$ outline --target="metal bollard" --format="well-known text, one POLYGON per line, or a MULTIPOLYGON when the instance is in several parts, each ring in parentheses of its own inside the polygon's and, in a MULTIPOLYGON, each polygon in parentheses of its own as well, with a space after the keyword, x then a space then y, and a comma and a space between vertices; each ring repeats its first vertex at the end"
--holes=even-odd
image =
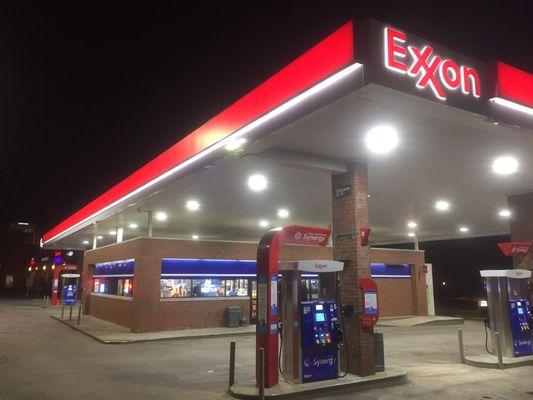
POLYGON ((64 302, 65 301, 61 300, 61 319, 65 318, 64 317, 64 302))
POLYGON ((495 332, 495 338, 497 351, 498 363, 498 369, 504 369, 503 362, 502 349, 500 333, 499 332, 495 332))
POLYGON ((73 305, 71 303, 69 313, 69 321, 72 321, 73 305))
POLYGON ((259 379, 258 386, 258 400, 264 400, 265 378, 265 370, 264 372, 265 365, 264 352, 264 348, 259 348, 258 361, 259 365, 258 366, 258 375, 259 379))
POLYGON ((77 321, 77 325, 79 326, 81 321, 82 309, 82 304, 80 301, 78 309, 77 321))
POLYGON ((229 375, 229 382, 228 389, 230 389, 232 385, 233 386, 235 378, 235 359, 236 343, 232 341, 231 343, 230 341, 230 354, 229 375))
POLYGON ((459 328, 458 331, 459 350, 461 364, 462 363, 465 363, 464 347, 463 340, 463 332, 461 328, 459 328))

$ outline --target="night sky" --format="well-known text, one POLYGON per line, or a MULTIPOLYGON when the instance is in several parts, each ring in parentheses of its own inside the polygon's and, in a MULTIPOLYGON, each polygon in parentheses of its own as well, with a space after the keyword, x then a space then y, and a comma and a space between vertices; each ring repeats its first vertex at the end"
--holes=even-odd
POLYGON ((201 1, 190 7, 147 1, 142 7, 126 1, 112 7, 109 2, 37 2, 8 1, 0 7, 0 64, 1 190, 0 225, 19 219, 32 221, 45 231, 173 144, 349 19, 371 16, 483 61, 498 59, 533 73, 532 30, 533 2, 514 0, 498 2, 483 1, 439 2, 386 2, 382 1, 356 2, 220 2, 216 6, 201 1))

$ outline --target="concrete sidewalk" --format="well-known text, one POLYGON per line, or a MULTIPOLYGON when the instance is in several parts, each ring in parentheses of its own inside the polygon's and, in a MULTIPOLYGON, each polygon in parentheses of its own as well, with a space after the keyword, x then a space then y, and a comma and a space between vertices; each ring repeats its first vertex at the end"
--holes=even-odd
POLYGON ((380 318, 377 324, 378 327, 404 327, 423 326, 446 325, 460 325, 465 323, 463 318, 443 316, 406 316, 404 317, 392 317, 380 318))
POLYGON ((60 309, 47 309, 51 317, 79 331, 104 344, 123 344, 139 342, 170 340, 211 338, 228 336, 255 335, 255 325, 251 325, 235 328, 216 327, 218 328, 190 329, 140 333, 132 333, 128 328, 88 315, 82 315, 80 326, 77 325, 77 315, 75 310, 71 322, 68 318, 68 310, 65 310, 65 317, 61 320, 60 313, 60 309))

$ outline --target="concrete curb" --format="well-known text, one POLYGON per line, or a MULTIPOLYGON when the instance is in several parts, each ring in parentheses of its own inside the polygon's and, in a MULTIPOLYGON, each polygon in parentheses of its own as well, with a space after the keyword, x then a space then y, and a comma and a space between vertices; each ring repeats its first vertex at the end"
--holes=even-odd
MULTIPOLYGON (((498 369, 498 362, 497 357, 493 356, 494 360, 482 359, 486 356, 465 356, 465 364, 471 366, 481 368, 494 369, 498 369)), ((533 365, 533 356, 527 356, 514 359, 504 358, 503 363, 503 369, 507 369, 533 365)))
MULTIPOLYGON (((344 378, 335 379, 302 384, 279 383, 290 387, 283 392, 276 391, 276 388, 265 388, 265 398, 278 399, 285 399, 308 398, 328 393, 343 394, 384 387, 403 384, 407 383, 407 371, 395 368, 390 370, 391 372, 376 373, 374 376, 361 378, 351 375, 353 378, 343 382, 344 378)), ((235 398, 246 399, 258 399, 257 389, 254 380, 235 384, 229 390, 229 394, 235 398)))
POLYGON ((105 340, 70 322, 71 321, 64 320, 57 316, 51 315, 51 318, 63 323, 73 329, 82 333, 103 344, 109 344, 113 345, 137 343, 145 342, 162 341, 182 340, 201 339, 224 337, 246 336, 255 335, 255 331, 251 332, 239 332, 223 333, 199 335, 169 337, 153 338, 147 338, 120 340, 117 339, 113 340, 105 340))

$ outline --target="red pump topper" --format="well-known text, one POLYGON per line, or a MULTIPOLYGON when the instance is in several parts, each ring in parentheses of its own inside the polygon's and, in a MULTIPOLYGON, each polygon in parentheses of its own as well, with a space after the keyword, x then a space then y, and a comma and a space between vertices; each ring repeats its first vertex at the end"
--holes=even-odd
POLYGON ((361 321, 362 327, 367 328, 374 326, 377 322, 379 318, 378 295, 378 291, 377 286, 374 280, 368 277, 364 277, 359 279, 359 285, 362 292, 362 316, 361 321))

